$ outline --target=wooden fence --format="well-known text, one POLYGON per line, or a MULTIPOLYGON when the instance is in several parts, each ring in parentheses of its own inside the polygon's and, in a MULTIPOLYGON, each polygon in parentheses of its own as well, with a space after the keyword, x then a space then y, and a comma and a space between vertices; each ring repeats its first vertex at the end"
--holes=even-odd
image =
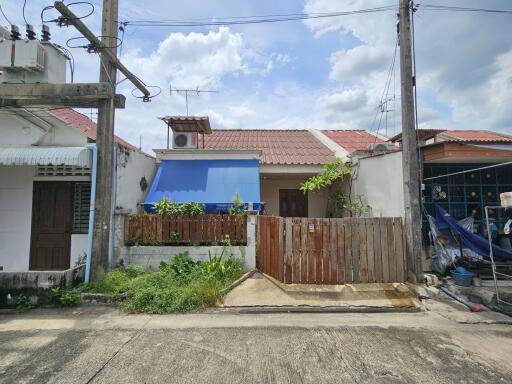
POLYGON ((258 222, 258 244, 257 265, 259 269, 280 281, 287 283, 330 284, 398 282, 406 282, 407 270, 402 222, 401 218, 354 218, 332 219, 290 218, 260 216, 258 222))
POLYGON ((125 244, 129 246, 137 245, 225 245, 228 237, 230 245, 245 245, 247 242, 247 215, 211 215, 185 216, 151 215, 135 215, 127 216, 125 220, 125 244))

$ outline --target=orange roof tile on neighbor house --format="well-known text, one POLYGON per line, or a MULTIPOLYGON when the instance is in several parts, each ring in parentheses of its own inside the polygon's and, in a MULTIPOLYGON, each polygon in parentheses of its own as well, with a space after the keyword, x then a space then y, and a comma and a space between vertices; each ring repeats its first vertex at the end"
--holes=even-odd
MULTIPOLYGON (((97 133, 97 124, 85 115, 70 108, 59 108, 57 109, 47 109, 46 112, 64 123, 70 127, 81 133, 83 133, 90 139, 95 141, 97 133)), ((115 142, 128 149, 142 153, 142 151, 116 135, 114 137, 115 142)))
POLYGON ((334 153, 323 144, 307 130, 286 130, 226 129, 214 129, 211 135, 204 135, 205 145, 205 149, 229 149, 252 150, 262 150, 261 164, 267 164, 302 165, 315 165, 322 164, 334 160, 334 153))
POLYGON ((348 152, 351 153, 368 149, 369 144, 380 143, 386 142, 387 141, 367 131, 363 130, 322 130, 321 132, 329 138, 334 141, 348 152))
POLYGON ((495 143, 499 142, 512 143, 512 136, 495 132, 483 130, 446 130, 439 134, 438 138, 445 141, 468 142, 491 142, 495 143))

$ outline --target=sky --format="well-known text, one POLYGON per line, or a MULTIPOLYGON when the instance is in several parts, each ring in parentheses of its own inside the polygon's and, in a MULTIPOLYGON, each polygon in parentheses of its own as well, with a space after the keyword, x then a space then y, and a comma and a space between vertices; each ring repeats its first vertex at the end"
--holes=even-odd
MULTIPOLYGON (((137 145, 141 137, 143 150, 149 151, 166 146, 166 126, 157 117, 167 115, 184 115, 186 111, 184 95, 170 91, 170 87, 212 90, 217 92, 189 95, 189 114, 209 116, 212 128, 293 129, 368 129, 390 137, 401 131, 399 56, 398 51, 394 71, 389 72, 395 51, 397 0, 193 0, 185 1, 167 0, 120 0, 119 21, 205 18, 210 19, 233 16, 336 12, 372 8, 384 5, 395 5, 394 11, 279 23, 220 27, 166 27, 158 28, 127 26, 120 55, 124 64, 147 84, 161 88, 161 94, 147 104, 132 95, 133 88, 127 80, 119 84, 117 91, 127 96, 126 109, 116 111, 116 134, 137 145), (385 106, 379 109, 381 99, 387 100, 385 106), (388 91, 382 96, 389 77, 388 91)), ((512 134, 512 15, 499 14, 434 11, 422 8, 421 4, 415 15, 415 35, 419 128, 486 129, 512 134)), ((99 70, 99 57, 79 49, 71 49, 76 61, 74 82, 97 82, 99 70)), ((425 3, 481 8, 512 9, 510 0, 432 0, 425 3)), ((40 29, 42 8, 53 3, 49 0, 27 0, 26 19, 40 29)), ((23 0, 0 0, 7 17, 21 27, 24 23, 22 13, 23 0)), ((73 27, 59 28, 52 23, 52 41, 65 46, 68 39, 80 35, 73 27)), ((101 0, 92 0, 96 11, 82 21, 99 35, 101 26, 101 0)), ((89 13, 86 5, 72 8, 77 15, 89 13)), ((44 18, 55 18, 55 11, 49 10, 44 18)))

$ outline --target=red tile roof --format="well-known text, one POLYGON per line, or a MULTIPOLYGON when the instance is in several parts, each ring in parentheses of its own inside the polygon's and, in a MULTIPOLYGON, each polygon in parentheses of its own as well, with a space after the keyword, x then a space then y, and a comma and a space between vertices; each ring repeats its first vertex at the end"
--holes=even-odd
MULTIPOLYGON (((46 112, 66 124, 70 127, 81 133, 83 133, 90 139, 95 141, 97 133, 97 124, 87 116, 70 108, 59 108, 57 109, 48 109, 46 112)), ((142 152, 140 149, 132 145, 126 141, 115 135, 114 138, 115 142, 124 147, 133 151, 142 152)))
POLYGON ((351 153, 358 151, 367 150, 369 144, 378 143, 383 143, 386 141, 364 130, 323 130, 321 132, 334 141, 348 152, 351 153))
POLYGON ((334 159, 334 153, 323 144, 307 130, 246 130, 244 129, 228 130, 217 129, 210 135, 205 135, 205 149, 222 149, 261 150, 262 154, 261 163, 266 164, 307 165, 312 165, 323 164, 334 159))
MULTIPOLYGON (((427 129, 421 128, 417 130, 417 135, 419 139, 428 139, 435 136, 440 133, 441 133, 447 130, 444 129, 427 129)), ((400 133, 388 139, 388 141, 393 142, 401 142, 402 140, 402 134, 400 131, 400 133)))
POLYGON ((495 132, 483 130, 447 130, 439 134, 438 138, 446 141, 469 142, 499 142, 512 143, 512 136, 502 134, 495 132))

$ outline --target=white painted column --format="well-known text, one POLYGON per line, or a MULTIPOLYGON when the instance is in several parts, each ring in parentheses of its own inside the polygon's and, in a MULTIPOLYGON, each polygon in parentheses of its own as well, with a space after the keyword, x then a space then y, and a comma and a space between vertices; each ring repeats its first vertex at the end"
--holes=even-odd
POLYGON ((245 263, 245 267, 247 271, 249 271, 256 268, 256 225, 257 215, 248 215, 247 220, 247 244, 244 263, 245 263))

